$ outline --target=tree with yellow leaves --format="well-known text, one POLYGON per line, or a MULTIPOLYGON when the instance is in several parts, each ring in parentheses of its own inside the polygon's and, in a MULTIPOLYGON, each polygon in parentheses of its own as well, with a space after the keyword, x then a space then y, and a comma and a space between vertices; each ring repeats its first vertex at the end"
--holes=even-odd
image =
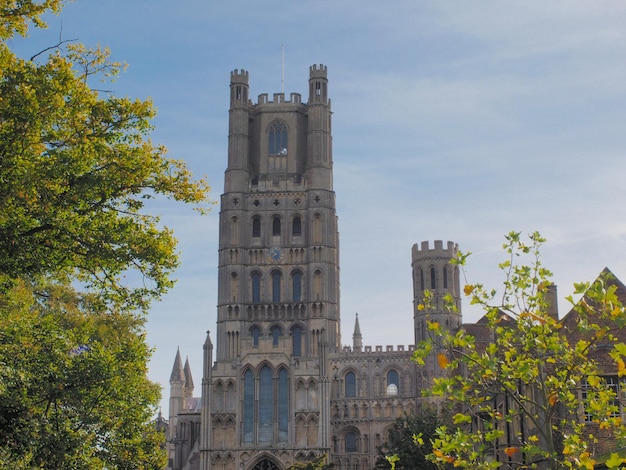
MULTIPOLYGON (((582 299, 576 303, 569 297, 574 309, 563 319, 558 319, 552 304, 550 273, 541 263, 540 249, 545 241, 538 233, 532 233, 526 243, 519 233, 511 232, 506 238, 507 260, 500 265, 505 277, 502 290, 489 290, 480 284, 467 284, 463 291, 472 304, 482 307, 486 313, 479 323, 483 329, 479 339, 463 330, 451 331, 433 321, 428 325, 433 339, 419 343, 414 358, 421 365, 428 354, 436 354, 439 367, 446 372, 434 381, 428 394, 455 405, 454 428, 440 427, 437 431, 430 459, 442 466, 451 464, 459 468, 484 469, 507 469, 528 468, 547 469, 580 468, 592 469, 600 460, 610 468, 617 468, 626 461, 618 451, 623 444, 626 432, 620 416, 618 395, 625 369, 626 346, 622 329, 626 324, 626 312, 618 296, 618 283, 607 271, 594 282, 575 285, 575 294, 582 294, 582 299), (607 443, 611 443, 611 450, 604 455, 607 443)), ((463 267, 468 256, 460 253, 456 262, 463 267)), ((450 297, 447 308, 456 308, 450 297)))

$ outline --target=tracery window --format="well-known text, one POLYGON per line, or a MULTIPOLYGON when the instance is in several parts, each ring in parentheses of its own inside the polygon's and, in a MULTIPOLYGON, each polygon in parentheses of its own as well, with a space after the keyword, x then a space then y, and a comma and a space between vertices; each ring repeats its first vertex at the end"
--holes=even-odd
POLYGON ((281 367, 276 376, 268 365, 263 365, 258 373, 258 380, 255 381, 254 372, 249 368, 244 374, 243 427, 243 434, 242 439, 244 443, 263 442, 286 442, 288 438, 289 424, 289 374, 287 368, 281 367))
POLYGON ((268 152, 270 156, 283 155, 287 155, 288 143, 288 132, 286 124, 284 122, 277 120, 271 124, 269 132, 269 145, 268 152))

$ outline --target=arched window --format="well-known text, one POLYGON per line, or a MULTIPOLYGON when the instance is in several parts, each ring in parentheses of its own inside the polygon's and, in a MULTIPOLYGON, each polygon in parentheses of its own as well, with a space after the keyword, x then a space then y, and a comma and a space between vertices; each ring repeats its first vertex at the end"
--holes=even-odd
POLYGON ((279 442, 286 442, 288 438, 289 408, 289 388, 288 373, 285 368, 280 368, 278 376, 278 422, 278 438, 279 442))
POLYGON ((299 271, 294 271, 292 274, 292 298, 293 302, 298 302, 302 301, 302 273, 299 271))
POLYGON ((390 370, 387 374, 387 395, 397 395, 399 391, 399 378, 398 374, 396 370, 390 370))
POLYGON ((298 357, 302 356, 302 327, 297 326, 292 329, 292 352, 293 356, 298 357))
POLYGON ((258 347, 259 344, 260 330, 257 326, 253 326, 250 331, 252 339, 253 339, 253 347, 258 347))
POLYGON ((260 292, 261 276, 259 272, 254 272, 251 276, 251 283, 252 303, 260 303, 260 292))
POLYGON ((354 372, 348 372, 345 376, 345 397, 356 397, 356 377, 354 372))
POLYGON ((302 234, 302 224, 301 217, 299 216, 295 216, 292 222, 292 236, 297 237, 301 236, 302 234))
POLYGON ((444 267, 443 274, 443 288, 446 289, 448 288, 448 271, 447 267, 444 267))
POLYGON ((433 289, 433 291, 436 287, 435 267, 431 267, 430 273, 431 281, 431 289, 433 289))
POLYGON ((279 339, 281 335, 281 331, 280 327, 276 326, 273 326, 270 331, 272 336, 272 342, 273 346, 278 346, 279 343, 279 339))
POLYGON ((357 448, 356 435, 354 432, 347 432, 345 435, 345 452, 357 452, 357 448))
POLYGON ((281 121, 275 121, 270 125, 268 151, 269 155, 287 155, 288 143, 288 133, 286 124, 281 121))
POLYGON ((422 269, 420 268, 419 268, 420 286, 420 290, 423 291, 424 291, 425 286, 424 281, 424 274, 422 269))
POLYGON ((281 301, 281 284, 282 276, 280 271, 272 271, 272 302, 277 303, 281 301))
POLYGON ((244 389, 243 412, 243 441, 247 443, 253 442, 254 412, 254 382, 253 373, 248 369, 244 374, 244 389))
POLYGON ((276 216, 274 216, 272 224, 272 235, 275 236, 280 236, 281 234, 281 221, 280 217, 276 216))
POLYGON ((259 238, 261 235, 261 221, 259 216, 254 216, 252 220, 252 237, 255 238, 259 238))
POLYGON ((259 435, 259 442, 271 442, 273 438, 274 410, 274 395, 272 373, 268 366, 263 366, 260 371, 259 376, 259 411, 258 415, 259 435))

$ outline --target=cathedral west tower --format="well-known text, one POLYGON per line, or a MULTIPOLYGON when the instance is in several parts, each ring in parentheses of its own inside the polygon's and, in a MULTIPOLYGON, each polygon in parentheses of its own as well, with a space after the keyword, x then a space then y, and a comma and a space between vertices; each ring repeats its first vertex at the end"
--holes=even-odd
POLYGON ((315 64, 310 69, 308 101, 304 103, 297 92, 287 97, 282 93, 260 95, 256 104, 249 99, 249 74, 238 69, 231 73, 228 150, 228 164, 221 204, 219 235, 218 314, 215 357, 204 357, 213 366, 204 370, 203 409, 208 407, 211 423, 201 440, 206 448, 200 450, 204 468, 280 469, 297 459, 329 453, 328 406, 329 383, 325 356, 340 349, 338 234, 332 178, 331 104, 328 95, 327 67, 315 64))

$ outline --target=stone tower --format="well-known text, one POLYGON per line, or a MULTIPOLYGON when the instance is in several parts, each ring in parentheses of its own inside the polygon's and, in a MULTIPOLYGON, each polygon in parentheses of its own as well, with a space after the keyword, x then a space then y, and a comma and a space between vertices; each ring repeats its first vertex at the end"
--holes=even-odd
POLYGON ((203 468, 264 469, 283 468, 294 462, 299 450, 318 455, 330 452, 328 405, 329 385, 326 356, 340 349, 338 234, 332 178, 331 104, 328 95, 327 68, 321 64, 310 67, 308 102, 303 104, 300 94, 292 93, 287 99, 283 93, 259 95, 256 105, 249 100, 249 72, 236 70, 231 73, 228 148, 228 164, 221 204, 219 235, 218 304, 215 363, 203 372, 203 409, 209 422, 203 422, 202 455, 203 468), (296 384, 306 384, 305 390, 296 390, 296 384), (306 431, 297 425, 306 421, 306 431))
MULTIPOLYGON (((441 325, 451 330, 457 330, 462 324, 460 285, 460 276, 458 266, 449 262, 457 256, 458 246, 449 240, 444 248, 442 240, 436 240, 433 248, 429 248, 429 241, 423 241, 420 246, 414 244, 412 248, 412 265, 414 302, 414 325, 415 343, 430 339, 427 322, 437 322, 441 325), (424 304, 424 291, 429 291, 432 295, 430 305, 423 309, 419 306, 424 304), (449 294, 456 309, 446 308, 444 298, 449 294)), ((426 360, 425 366, 422 370, 422 381, 418 385, 419 389, 425 388, 433 377, 437 377, 441 372, 436 359, 436 353, 426 360)))

